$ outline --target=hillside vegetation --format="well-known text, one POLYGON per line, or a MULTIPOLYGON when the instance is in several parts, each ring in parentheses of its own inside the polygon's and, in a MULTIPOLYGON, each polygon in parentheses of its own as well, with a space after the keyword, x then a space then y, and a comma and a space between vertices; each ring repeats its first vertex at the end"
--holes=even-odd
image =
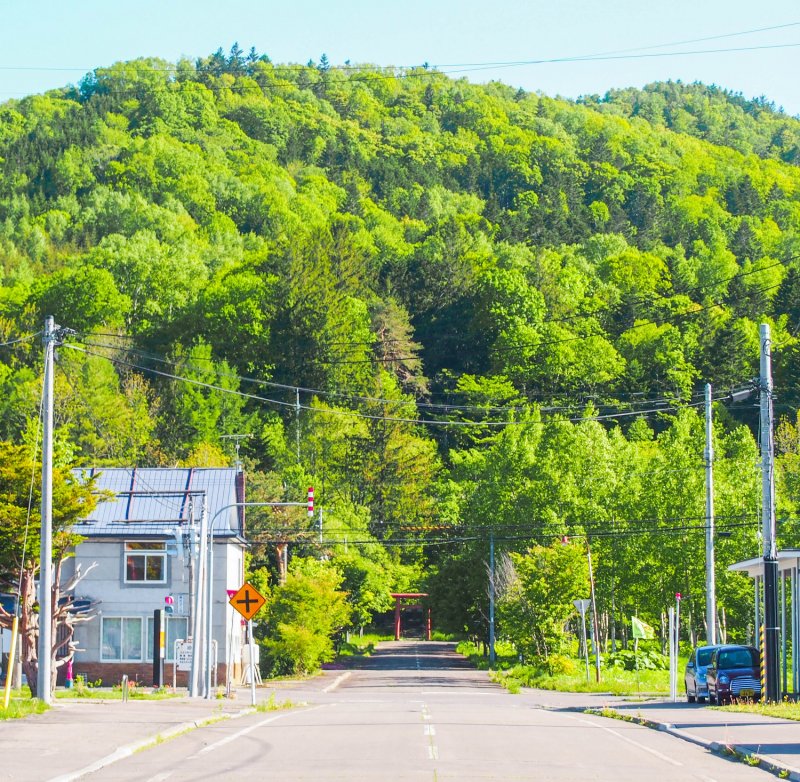
MULTIPOLYGON (((95 70, 78 85, 0 105, 0 340, 0 439, 33 443, 41 383, 38 337, 46 314, 73 331, 59 350, 57 389, 58 459, 76 465, 224 464, 232 461, 231 434, 252 435, 240 442, 252 498, 302 500, 310 484, 325 511, 322 549, 343 579, 356 625, 388 606, 388 588, 430 590, 439 626, 484 635, 486 618, 486 560, 491 529, 504 568, 507 627, 524 621, 543 594, 531 561, 575 575, 548 604, 586 595, 585 542, 591 541, 604 634, 616 632, 634 611, 656 624, 678 590, 684 594, 686 627, 703 636, 704 496, 702 390, 709 381, 715 390, 718 591, 730 636, 743 638, 751 613, 751 584, 726 566, 757 554, 760 506, 755 401, 733 406, 722 397, 758 375, 759 322, 772 324, 779 417, 781 546, 798 544, 797 330, 800 325, 800 123, 770 106, 703 85, 661 84, 571 102, 511 89, 500 83, 478 86, 429 70, 286 65, 234 48, 194 62, 144 59, 95 70), (547 548, 567 535, 574 557, 547 548)), ((320 542, 303 515, 251 515, 256 564, 274 565, 268 543, 280 536, 296 541, 291 554, 320 556, 320 542)), ((543 628, 531 654, 552 652, 553 635, 543 628)))

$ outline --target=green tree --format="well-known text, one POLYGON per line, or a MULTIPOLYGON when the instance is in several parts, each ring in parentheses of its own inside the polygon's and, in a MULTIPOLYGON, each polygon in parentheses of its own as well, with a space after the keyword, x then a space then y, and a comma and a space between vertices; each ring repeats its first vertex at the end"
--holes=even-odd
POLYGON ((310 673, 316 671, 322 663, 331 660, 334 654, 334 636, 349 624, 350 614, 346 593, 341 591, 342 575, 331 563, 310 559, 294 559, 285 583, 274 587, 271 600, 267 608, 267 621, 266 638, 261 642, 267 652, 267 668, 273 673, 310 673))
POLYGON ((512 640, 520 653, 529 658, 546 659, 550 654, 564 652, 565 626, 575 609, 572 601, 586 595, 589 587, 586 557, 581 545, 556 543, 550 546, 534 546, 524 553, 511 553, 500 569, 503 574, 498 603, 498 616, 502 635, 512 640))
MULTIPOLYGON (((22 666, 33 695, 37 695, 39 619, 35 581, 40 568, 41 497, 39 488, 30 484, 35 470, 27 447, 0 441, 0 587, 18 597, 19 634, 22 640, 22 666)), ((72 641, 75 623, 82 619, 69 611, 73 598, 71 591, 79 582, 81 574, 62 582, 61 567, 64 560, 71 555, 74 546, 80 539, 72 530, 74 523, 90 514, 100 498, 94 488, 94 479, 77 480, 68 470, 56 468, 53 472, 52 516, 54 573, 52 596, 52 687, 55 687, 57 668, 73 657, 75 647, 72 641)), ((0 607, 0 626, 10 629, 14 617, 0 607)))

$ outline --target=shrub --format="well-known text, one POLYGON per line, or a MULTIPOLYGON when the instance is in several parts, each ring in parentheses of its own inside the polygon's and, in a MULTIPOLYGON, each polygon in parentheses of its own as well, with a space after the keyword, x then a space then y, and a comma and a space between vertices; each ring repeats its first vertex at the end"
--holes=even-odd
POLYGON ((543 661, 542 667, 545 672, 551 676, 566 675, 574 675, 577 671, 577 667, 575 661, 564 655, 556 654, 552 654, 543 661))
POLYGON ((605 662, 608 667, 617 667, 625 670, 632 671, 637 669, 642 670, 666 670, 669 666, 669 662, 668 657, 655 650, 639 650, 637 654, 632 650, 627 650, 623 649, 606 655, 605 662))
POLYGON ((339 589, 342 579, 338 571, 328 563, 310 559, 296 559, 285 583, 275 588, 267 609, 268 616, 265 639, 261 642, 267 653, 265 662, 266 672, 272 675, 311 673, 319 669, 322 662, 330 661, 334 656, 333 637, 348 623, 349 611, 345 593, 339 589))

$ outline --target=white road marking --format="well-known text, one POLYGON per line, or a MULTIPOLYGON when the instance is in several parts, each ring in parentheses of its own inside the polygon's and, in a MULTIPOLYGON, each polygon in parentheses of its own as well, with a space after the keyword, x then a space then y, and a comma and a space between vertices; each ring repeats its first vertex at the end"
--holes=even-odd
MULTIPOLYGON (((438 748, 433 738, 436 734, 435 726, 430 723, 423 724, 423 735, 429 737, 428 742, 428 747, 429 759, 434 760, 438 760, 438 748)), ((432 716, 428 710, 427 704, 423 702, 421 705, 421 713, 423 721, 431 720, 432 716)))
POLYGON ((675 766, 682 766, 683 764, 664 754, 626 736, 613 729, 589 720, 569 717, 590 726, 603 730, 626 742, 631 744, 653 755, 675 766))
POLYGON ((171 776, 175 772, 171 771, 163 772, 156 775, 145 781, 147 782, 162 782, 171 776))
POLYGON ((322 689, 322 693, 326 693, 330 692, 340 685, 347 678, 352 675, 352 671, 347 671, 337 677, 333 682, 322 689))
MULTIPOLYGON (((207 745, 196 753, 188 757, 188 759, 195 759, 206 753, 210 752, 250 733, 259 728, 290 715, 288 713, 274 716, 261 721, 253 725, 243 729, 212 744, 207 745)), ((303 711, 308 712, 324 708, 328 705, 320 705, 322 706, 312 707, 303 711)))

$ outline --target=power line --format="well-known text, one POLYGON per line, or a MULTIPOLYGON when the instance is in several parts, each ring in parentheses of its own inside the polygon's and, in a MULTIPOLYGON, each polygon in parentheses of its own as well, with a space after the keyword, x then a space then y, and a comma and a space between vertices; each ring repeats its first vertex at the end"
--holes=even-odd
MULTIPOLYGON (((655 49, 719 40, 790 28, 800 26, 800 22, 789 22, 780 24, 727 33, 637 47, 541 60, 489 61, 453 63, 438 63, 435 68, 476 68, 480 69, 534 64, 591 60, 647 51, 655 49)), ((68 66, 10 65, 0 66, 0 71, 78 72, 89 73, 102 69, 111 68, 113 66, 96 66, 92 67, 68 66)), ((296 73, 315 68, 315 66, 296 64, 275 65, 272 61, 256 60, 277 70, 283 70, 296 73)), ((734 49, 707 50, 700 53, 749 50, 757 48, 779 48, 783 46, 795 46, 799 44, 766 44, 754 47, 738 47, 734 49)), ((370 65, 350 65, 346 63, 332 66, 330 70, 358 73, 370 65)), ((177 73, 177 64, 165 68, 149 67, 153 72, 177 73)), ((425 68, 424 64, 408 64, 399 66, 371 66, 408 69, 425 68)), ((251 67, 242 57, 242 68, 251 67)), ((195 61, 195 69, 203 58, 197 57, 195 61)), ((674 53, 664 53, 668 56, 674 53)), ((697 52, 685 52, 689 54, 697 52)))
POLYGON ((31 334, 26 335, 3 342, 0 342, 0 347, 6 347, 28 341, 34 339, 42 334, 42 330, 31 334))
MULTIPOLYGON (((261 386, 314 395, 321 398, 330 397, 355 401, 400 406, 412 405, 433 412, 440 410, 444 413, 456 411, 473 411, 482 413, 509 412, 525 412, 531 408, 521 405, 510 406, 490 405, 463 405, 444 403, 430 403, 412 399, 395 399, 367 396, 345 391, 329 391, 307 387, 284 384, 222 371, 214 367, 216 377, 232 379, 261 386)), ((176 368, 181 366, 200 370, 204 369, 193 362, 178 362, 153 353, 132 348, 124 348, 126 353, 176 368)), ((570 404, 539 406, 541 412, 565 412, 586 406, 587 400, 581 399, 570 404)), ((668 397, 633 399, 623 405, 640 406, 659 404, 670 405, 674 400, 668 397)), ((82 337, 83 343, 92 347, 113 350, 118 350, 117 346, 90 341, 94 334, 82 337)), ((202 361, 213 362, 213 358, 201 358, 202 361)), ((600 403, 600 407, 607 407, 611 403, 600 403)), ((701 394, 694 394, 691 398, 699 398, 701 394)), ((294 402, 289 404, 296 406, 294 402)))
MULTIPOLYGON (((666 408, 659 408, 610 414, 599 414, 595 416, 583 416, 579 418, 554 418, 547 421, 514 420, 494 421, 456 421, 449 419, 432 419, 412 418, 369 414, 336 408, 321 409, 310 405, 300 404, 299 408, 315 413, 351 417, 362 419, 421 425, 467 427, 501 427, 513 425, 523 426, 530 425, 546 426, 555 423, 579 423, 589 421, 599 421, 669 412, 666 408)), ((298 409, 297 403, 282 401, 228 388, 140 365, 110 356, 106 356, 70 343, 63 343, 63 347, 67 347, 92 356, 106 359, 118 365, 123 366, 216 391, 286 408, 298 409)), ((685 408, 697 407, 705 403, 703 401, 681 405, 685 408)))

